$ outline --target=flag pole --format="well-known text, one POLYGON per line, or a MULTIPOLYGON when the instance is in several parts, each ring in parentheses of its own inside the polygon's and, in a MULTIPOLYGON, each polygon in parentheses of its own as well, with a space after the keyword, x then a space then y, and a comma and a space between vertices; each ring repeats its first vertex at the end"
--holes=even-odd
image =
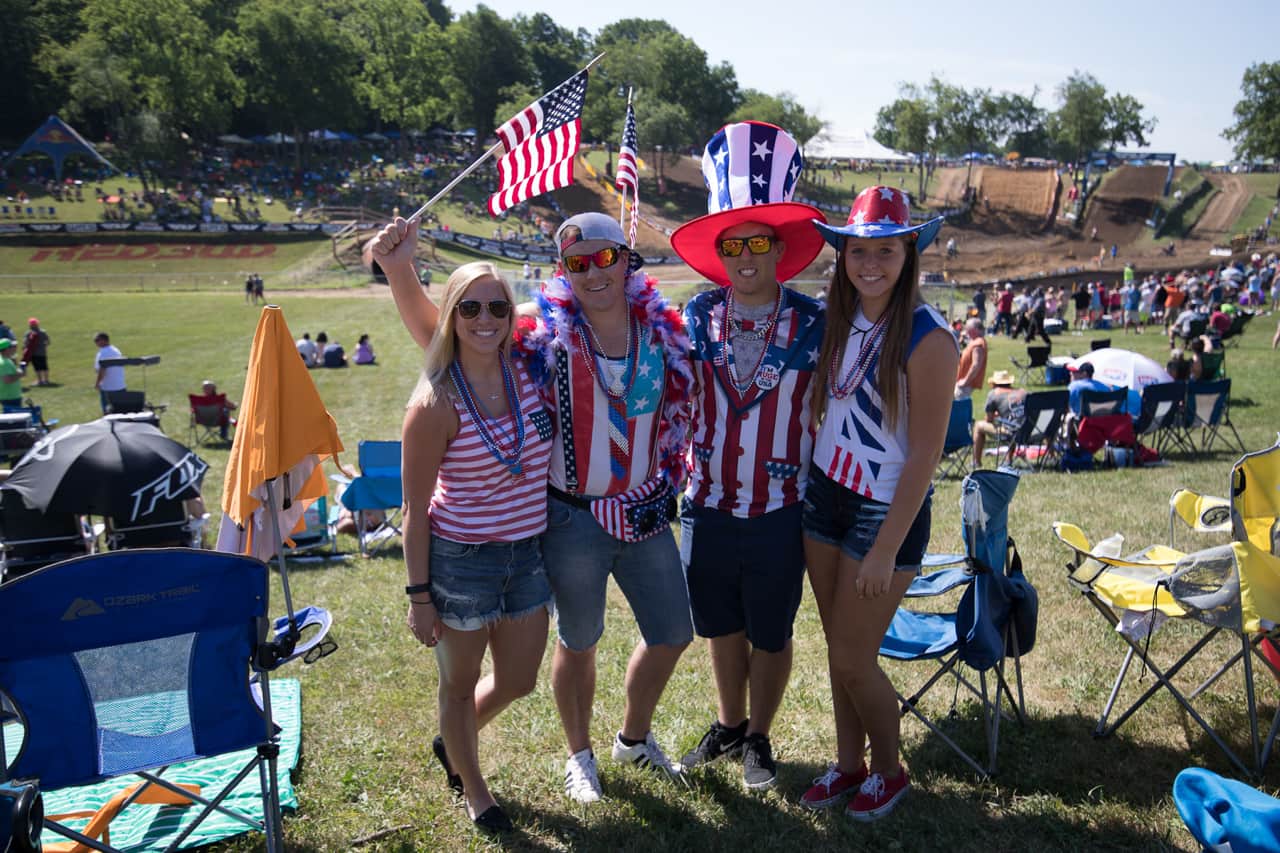
MULTIPOLYGON (((466 168, 409 217, 409 221, 417 223, 423 214, 438 201, 450 192, 457 185, 502 148, 503 143, 499 140, 475 161, 466 168)), ((587 63, 583 70, 567 79, 571 79, 578 73, 588 71, 604 57, 605 52, 601 52, 587 63)), ((540 98, 533 101, 535 105, 540 98)))

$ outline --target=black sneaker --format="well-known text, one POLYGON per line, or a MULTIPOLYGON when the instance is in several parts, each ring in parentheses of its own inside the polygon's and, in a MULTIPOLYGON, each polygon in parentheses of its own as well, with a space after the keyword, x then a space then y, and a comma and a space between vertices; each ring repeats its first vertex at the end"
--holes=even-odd
POLYGON ((776 783, 776 764, 773 758, 770 741, 767 735, 753 734, 745 737, 743 745, 744 785, 748 790, 766 790, 776 783))
POLYGON ((464 793, 464 787, 461 777, 453 771, 449 761, 442 736, 436 735, 433 740, 432 745, 433 752, 445 771, 448 785, 457 796, 461 797, 464 793))
POLYGON ((737 757, 741 755, 743 746, 743 738, 747 725, 745 721, 737 727, 730 728, 721 724, 717 720, 712 723, 709 730, 704 734, 696 748, 684 756, 681 762, 681 768, 687 769, 712 762, 726 755, 737 757))

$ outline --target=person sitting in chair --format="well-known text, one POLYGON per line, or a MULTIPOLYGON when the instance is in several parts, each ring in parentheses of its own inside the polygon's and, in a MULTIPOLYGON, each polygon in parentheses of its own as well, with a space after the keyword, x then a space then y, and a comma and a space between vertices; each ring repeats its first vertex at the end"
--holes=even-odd
POLYGON ((1070 412, 1077 417, 1080 416, 1082 393, 1087 390, 1094 391, 1110 391, 1110 387, 1094 379, 1094 365, 1085 361, 1073 370, 1074 376, 1068 387, 1070 412))
POLYGON ((236 403, 228 399, 225 394, 221 394, 217 391, 216 384, 211 380, 206 379, 202 383, 201 397, 192 396, 191 401, 193 407, 200 406, 219 406, 221 410, 219 421, 219 430, 220 438, 225 442, 229 437, 229 428, 234 422, 229 413, 238 408, 236 403))
MULTIPOLYGON (((985 407, 986 419, 975 421, 973 436, 973 469, 980 469, 987 437, 1014 430, 1021 426, 1024 416, 1024 410, 1027 391, 1013 387, 1015 383, 1012 373, 1005 370, 994 371, 989 381, 993 388, 987 397, 985 407)), ((1011 442, 1006 458, 1012 458, 1015 448, 1011 442)))

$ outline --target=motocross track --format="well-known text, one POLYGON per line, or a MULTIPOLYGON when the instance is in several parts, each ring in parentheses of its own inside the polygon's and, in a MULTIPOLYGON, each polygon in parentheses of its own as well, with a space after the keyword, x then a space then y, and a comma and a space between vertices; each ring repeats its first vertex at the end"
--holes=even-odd
POLYGON ((1249 190, 1244 180, 1237 175, 1227 174, 1214 174, 1209 176, 1209 180, 1219 191, 1210 201, 1190 232, 1189 237, 1223 242, 1231 237, 1228 232, 1242 213, 1250 198, 1249 190))
POLYGON ((1157 199, 1161 196, 1168 172, 1165 166, 1132 166, 1124 165, 1105 178, 1100 188, 1094 192, 1087 202, 1086 218, 1082 231, 1084 235, 1091 235, 1096 227, 1098 241, 1105 245, 1126 245, 1133 242, 1143 233, 1145 220, 1151 217, 1157 199))

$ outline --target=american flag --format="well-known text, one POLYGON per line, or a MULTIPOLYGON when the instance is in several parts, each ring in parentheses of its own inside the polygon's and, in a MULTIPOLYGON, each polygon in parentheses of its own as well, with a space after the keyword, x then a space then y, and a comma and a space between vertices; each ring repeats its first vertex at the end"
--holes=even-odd
POLYGON ((638 185, 637 154, 638 144, 633 105, 628 102, 626 115, 616 174, 615 187, 622 192, 625 204, 626 188, 630 188, 632 193, 630 230, 628 239, 631 247, 635 247, 638 216, 638 185))
POLYGON ((584 69, 506 122, 496 132, 507 153, 498 161, 499 189, 489 199, 488 210, 494 216, 527 199, 573 183, 573 159, 579 148, 581 123, 580 119, 589 77, 584 69))
POLYGON ((638 144, 633 106, 628 102, 617 168, 615 185, 618 190, 624 191, 629 187, 633 193, 637 190, 638 184, 637 162, 636 161, 638 144))

